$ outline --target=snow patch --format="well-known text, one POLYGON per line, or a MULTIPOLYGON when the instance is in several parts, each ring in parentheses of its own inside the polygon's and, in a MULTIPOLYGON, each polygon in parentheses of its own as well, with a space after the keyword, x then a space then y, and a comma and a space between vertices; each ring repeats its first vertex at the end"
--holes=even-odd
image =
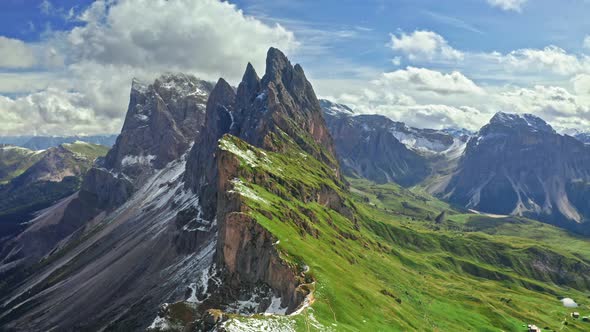
POLYGON ((270 306, 266 309, 264 314, 267 315, 285 315, 288 308, 286 307, 281 307, 281 298, 276 296, 274 296, 271 301, 271 302, 270 306))
POLYGON ((220 148, 233 154, 237 156, 243 161, 252 167, 256 167, 259 165, 259 161, 255 154, 252 150, 246 149, 248 150, 243 150, 238 147, 231 141, 223 138, 220 142, 220 148))
POLYGON ((449 149, 450 147, 439 141, 430 140, 426 138, 415 133, 409 132, 408 133, 395 130, 393 127, 390 131, 393 136, 399 141, 410 149, 419 151, 424 152, 428 152, 441 153, 449 149))
POLYGON ((156 159, 156 155, 140 155, 136 156, 128 155, 121 160, 121 165, 123 166, 140 165, 151 165, 152 161, 156 159))
POLYGON ((234 178, 231 182, 232 182, 234 186, 232 187, 235 189, 228 191, 231 193, 237 193, 244 197, 263 203, 268 204, 268 201, 267 201, 256 194, 253 190, 248 187, 238 178, 234 178))

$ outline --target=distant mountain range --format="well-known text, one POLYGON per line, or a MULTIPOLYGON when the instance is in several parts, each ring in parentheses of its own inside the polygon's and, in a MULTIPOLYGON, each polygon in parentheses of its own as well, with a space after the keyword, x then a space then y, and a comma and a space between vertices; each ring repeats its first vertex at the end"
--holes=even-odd
POLYGON ((82 136, 29 136, 25 135, 23 136, 0 136, 0 144, 5 144, 23 147, 32 150, 42 150, 58 146, 65 143, 72 143, 79 141, 111 147, 115 142, 117 135, 104 135, 82 136))

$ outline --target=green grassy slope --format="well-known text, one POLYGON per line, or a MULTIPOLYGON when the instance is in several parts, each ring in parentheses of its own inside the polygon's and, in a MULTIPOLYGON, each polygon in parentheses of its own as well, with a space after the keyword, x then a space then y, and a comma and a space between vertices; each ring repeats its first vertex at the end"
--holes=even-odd
POLYGON ((0 149, 0 185, 7 183, 12 179, 20 175, 42 157, 43 153, 34 151, 24 148, 13 146, 2 146, 0 149))
POLYGON ((83 157, 90 160, 94 160, 98 158, 106 155, 109 149, 109 147, 101 145, 88 143, 80 141, 77 141, 73 143, 69 143, 61 144, 64 148, 79 156, 83 157))
POLYGON ((250 214, 279 240, 276 246, 285 260, 293 265, 309 267, 309 274, 316 280, 313 304, 298 315, 283 317, 272 316, 232 317, 225 325, 230 330, 255 331, 268 326, 271 330, 398 331, 525 331, 523 324, 531 323, 554 330, 567 331, 588 331, 590 324, 568 317, 572 310, 564 307, 558 299, 563 296, 572 298, 580 304, 582 315, 590 314, 590 274, 590 242, 553 228, 544 230, 552 234, 546 242, 540 239, 539 223, 527 220, 520 226, 498 225, 493 233, 489 228, 476 228, 473 223, 479 216, 462 214, 444 203, 422 193, 409 191, 394 185, 375 185, 362 180, 351 180, 351 193, 340 188, 330 175, 330 169, 292 144, 281 154, 259 150, 233 137, 225 137, 221 144, 241 158, 244 170, 253 174, 257 182, 237 181, 235 190, 242 193, 251 209, 250 214), (347 217, 310 199, 305 202, 294 198, 322 187, 333 188, 353 214, 347 217), (448 214, 445 220, 437 223, 434 219, 444 210, 448 214))

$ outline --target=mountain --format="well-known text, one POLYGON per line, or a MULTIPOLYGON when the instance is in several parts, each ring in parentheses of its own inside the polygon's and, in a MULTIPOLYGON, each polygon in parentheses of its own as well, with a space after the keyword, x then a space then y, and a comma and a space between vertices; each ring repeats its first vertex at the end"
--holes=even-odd
POLYGON ((433 172, 433 163, 439 159, 457 158, 461 153, 465 145, 466 137, 454 137, 446 132, 429 129, 420 129, 408 127, 403 123, 394 121, 382 115, 373 115, 355 114, 349 107, 326 100, 321 100, 322 109, 330 132, 334 139, 337 153, 346 175, 359 177, 364 177, 379 183, 395 182, 404 186, 411 186, 421 182, 433 172))
POLYGON ((8 145, 0 145, 0 184, 5 184, 15 177, 21 174, 42 157, 43 153, 16 146, 8 145))
MULTIPOLYGON (((58 204, 32 221, 34 225, 9 244, 0 257, 4 263, 16 261, 25 266, 45 255, 48 251, 82 225, 107 211, 111 211, 125 202, 135 190, 143 185, 145 180, 152 177, 170 162, 175 160, 191 145, 192 137, 204 122, 204 105, 211 87, 209 83, 184 74, 166 74, 156 80, 153 84, 147 85, 134 80, 131 88, 129 110, 121 133, 118 137, 116 143, 99 162, 85 173, 82 183, 77 182, 74 188, 80 188, 79 192, 70 191, 71 195, 62 204, 58 204)), ((63 148, 73 150, 72 145, 64 144, 63 148)), ((89 146, 78 143, 77 148, 89 146)), ((53 159, 49 159, 47 164, 51 165, 53 159)), ((76 151, 82 153, 89 151, 76 151)))
POLYGON ((35 151, 13 146, 5 146, 0 148, 0 164, 4 173, 8 175, 4 184, 0 184, 0 248, 6 237, 14 234, 23 228, 23 224, 31 220, 36 212, 53 204, 57 201, 74 193, 79 188, 81 179, 97 158, 106 155, 107 148, 99 145, 90 144, 85 142, 76 142, 71 144, 65 144, 42 151, 35 151))
POLYGON ((590 133, 576 133, 576 134, 572 136, 574 137, 580 141, 586 144, 590 144, 590 133))
MULTIPOLYGON (((590 288, 590 246, 587 241, 556 228, 523 218, 500 218, 464 213, 424 193, 404 189, 393 183, 375 184, 363 179, 345 179, 319 102, 300 65, 292 65, 283 53, 271 47, 267 54, 265 74, 260 78, 250 64, 236 90, 221 78, 209 92, 195 79, 174 75, 146 86, 133 83, 125 126, 106 159, 87 172, 80 191, 44 211, 14 242, 7 255, 3 251, 0 281, 0 327, 12 331, 58 330, 63 331, 265 331, 506 330, 520 330, 524 321, 558 330, 571 309, 564 307, 558 296, 572 297, 582 305, 590 288), (208 94, 195 103, 194 97, 200 89, 208 94), (173 91, 168 95, 157 87, 170 86, 173 91), (176 105, 187 105, 182 113, 176 105), (547 235, 540 241, 537 231, 547 235)), ((585 322, 568 321, 568 330, 583 331, 585 322)))
POLYGON ((572 137, 560 135, 548 124, 540 118, 530 114, 518 115, 499 112, 470 140, 456 172, 444 190, 443 195, 452 202, 477 210, 497 214, 526 216, 539 219, 574 230, 588 232, 587 221, 590 211, 587 206, 590 178, 590 148, 572 137))
POLYGON ((5 144, 17 146, 33 150, 44 150, 52 147, 56 147, 62 144, 68 143, 69 144, 74 143, 78 141, 111 147, 114 143, 117 135, 95 135, 91 136, 62 136, 64 137, 56 136, 0 136, 0 144, 5 144))

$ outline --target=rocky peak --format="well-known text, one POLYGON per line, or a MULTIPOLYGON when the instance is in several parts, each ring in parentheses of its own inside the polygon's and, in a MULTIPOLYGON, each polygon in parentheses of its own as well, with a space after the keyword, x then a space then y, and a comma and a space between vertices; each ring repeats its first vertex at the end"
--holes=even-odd
POLYGON ((547 123, 542 119, 532 114, 521 114, 498 112, 491 119, 489 123, 490 126, 500 126, 514 129, 518 129, 530 131, 537 131, 542 132, 555 133, 555 130, 547 123))
POLYGON ((293 67, 284 54, 277 49, 271 48, 268 52, 266 73, 261 80, 251 64, 247 65, 243 78, 236 92, 225 80, 220 79, 210 96, 207 106, 207 113, 203 132, 199 135, 187 161, 186 184, 201 197, 210 197, 200 200, 206 217, 213 218, 215 209, 215 197, 213 184, 217 183, 217 171, 213 163, 218 139, 225 134, 232 134, 255 146, 274 151, 280 150, 281 146, 276 140, 286 134, 304 150, 331 165, 338 177, 339 167, 334 155, 333 143, 321 114, 321 108, 310 83, 306 79, 300 66, 293 67))
POLYGON ((168 163, 180 157, 190 145, 196 133, 204 123, 206 101, 212 88, 210 83, 202 81, 191 75, 181 74, 164 74, 149 85, 134 79, 132 82, 129 105, 122 131, 113 148, 106 157, 105 167, 116 172, 123 172, 130 178, 138 178, 147 171, 164 167, 168 163))
POLYGON ((260 89, 260 79, 257 74, 251 63, 248 63, 246 70, 244 74, 241 82, 238 87, 237 94, 238 104, 245 105, 250 103, 252 98, 260 89))

